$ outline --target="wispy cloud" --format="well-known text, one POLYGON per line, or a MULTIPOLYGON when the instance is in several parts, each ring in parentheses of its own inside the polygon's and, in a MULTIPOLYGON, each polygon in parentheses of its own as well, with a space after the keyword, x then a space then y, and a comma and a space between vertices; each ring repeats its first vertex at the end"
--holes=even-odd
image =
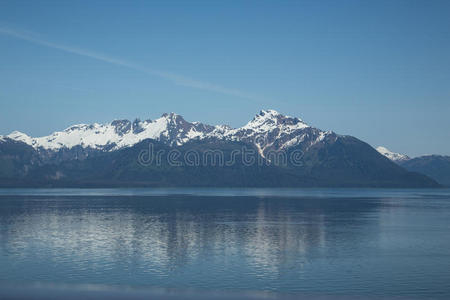
POLYGON ((82 56, 131 69, 168 80, 178 85, 215 92, 232 96, 253 100, 261 100, 261 98, 251 94, 249 94, 240 90, 227 88, 219 85, 190 78, 180 75, 144 67, 136 63, 99 53, 71 46, 64 45, 43 39, 34 33, 22 31, 6 27, 0 27, 0 34, 7 35, 22 40, 50 48, 57 49, 69 53, 82 56))

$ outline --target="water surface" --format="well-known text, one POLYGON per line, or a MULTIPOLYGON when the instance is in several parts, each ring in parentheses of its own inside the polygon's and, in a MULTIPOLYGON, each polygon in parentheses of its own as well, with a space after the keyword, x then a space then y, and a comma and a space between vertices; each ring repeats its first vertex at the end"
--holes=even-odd
POLYGON ((322 295, 433 298, 450 299, 450 190, 320 189, 34 189, 1 189, 0 194, 0 286, 23 286, 37 284, 144 288, 185 289, 202 291, 259 292, 290 295, 322 295))

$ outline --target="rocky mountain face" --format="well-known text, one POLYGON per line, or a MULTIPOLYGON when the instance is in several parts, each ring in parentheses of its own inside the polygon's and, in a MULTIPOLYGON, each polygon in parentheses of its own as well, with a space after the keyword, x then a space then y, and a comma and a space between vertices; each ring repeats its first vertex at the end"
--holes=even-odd
POLYGON ((0 185, 5 186, 216 186, 351 186, 434 187, 437 183, 425 176, 407 171, 393 163, 367 144, 351 136, 345 136, 311 127, 298 118, 283 115, 273 110, 263 110, 243 127, 234 128, 224 125, 213 126, 196 122, 188 122, 181 116, 173 113, 165 114, 155 120, 116 120, 108 124, 76 125, 44 137, 33 138, 19 131, 0 137, 0 185), (156 154, 160 157, 144 158, 156 154), (178 161, 172 161, 176 155, 178 161))

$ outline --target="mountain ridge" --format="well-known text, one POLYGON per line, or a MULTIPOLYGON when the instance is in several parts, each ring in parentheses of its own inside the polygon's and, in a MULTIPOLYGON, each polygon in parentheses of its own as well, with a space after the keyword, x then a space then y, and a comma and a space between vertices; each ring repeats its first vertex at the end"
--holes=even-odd
MULTIPOLYGON (((22 132, 14 131, 8 135, 0 136, 3 141, 9 139, 26 143, 36 149, 41 149, 56 151, 65 148, 70 149, 77 146, 99 150, 112 151, 132 146, 146 139, 152 139, 179 146, 191 140, 214 139, 222 139, 234 141, 254 139, 254 143, 263 147, 271 141, 256 140, 260 135, 277 129, 277 134, 284 135, 284 143, 277 148, 283 148, 295 145, 301 141, 301 137, 296 136, 290 139, 286 138, 286 135, 290 136, 294 133, 299 133, 300 129, 313 128, 298 118, 283 115, 274 110, 262 110, 244 126, 237 128, 232 128, 227 125, 210 125, 198 122, 188 122, 182 116, 175 113, 164 113, 159 119, 141 121, 137 118, 132 122, 128 120, 114 120, 110 123, 102 124, 97 123, 91 124, 79 124, 71 126, 62 131, 57 131, 47 136, 33 138, 22 132)), ((323 131, 315 128, 318 138, 323 138, 332 131, 323 131)), ((273 143, 273 137, 268 137, 273 143)))
POLYGON ((273 110, 262 110, 244 126, 235 129, 225 125, 209 125, 197 122, 188 122, 181 116, 174 113, 163 114, 159 119, 142 121, 116 120, 106 124, 75 125, 45 137, 33 138, 18 132, 0 138, 0 186, 59 186, 83 187, 90 186, 193 186, 318 187, 439 187, 436 182, 424 175, 407 171, 382 155, 368 144, 354 137, 321 130, 310 126, 298 118, 283 115, 273 110), (143 152, 153 156, 153 152, 162 153, 157 164, 141 160, 143 152), (173 163, 173 154, 181 160, 173 163), (187 163, 193 155, 195 164, 187 163), (252 160, 244 156, 253 154, 252 160))

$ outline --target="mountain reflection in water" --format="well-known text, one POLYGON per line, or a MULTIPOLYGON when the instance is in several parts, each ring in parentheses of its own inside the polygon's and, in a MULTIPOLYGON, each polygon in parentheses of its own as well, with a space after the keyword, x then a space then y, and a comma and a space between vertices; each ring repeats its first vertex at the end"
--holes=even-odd
POLYGON ((350 295, 424 295, 438 297, 450 293, 444 286, 449 279, 450 243, 441 236, 448 235, 450 211, 447 196, 424 195, 418 198, 411 194, 376 197, 371 193, 358 196, 334 197, 320 195, 284 196, 269 195, 257 196, 185 195, 0 195, 0 248, 0 282, 45 282, 67 284, 96 284, 120 286, 206 289, 206 290, 298 292, 350 295))

